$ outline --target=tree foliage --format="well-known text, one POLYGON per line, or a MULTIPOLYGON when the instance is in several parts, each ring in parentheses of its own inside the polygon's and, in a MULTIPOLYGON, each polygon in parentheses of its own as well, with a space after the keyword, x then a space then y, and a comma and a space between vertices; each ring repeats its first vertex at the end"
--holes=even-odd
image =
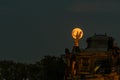
POLYGON ((45 56, 44 58, 39 61, 38 61, 35 63, 34 64, 16 63, 12 61, 0 61, 0 80, 4 80, 2 79, 9 80, 63 80, 64 76, 64 72, 65 66, 63 59, 59 57, 51 56, 45 56))

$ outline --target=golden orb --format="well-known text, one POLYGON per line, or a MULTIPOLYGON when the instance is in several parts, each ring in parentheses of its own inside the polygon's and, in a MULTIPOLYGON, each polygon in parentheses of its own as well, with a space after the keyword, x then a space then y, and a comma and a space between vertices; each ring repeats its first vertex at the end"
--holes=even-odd
POLYGON ((83 30, 79 28, 74 28, 72 31, 72 37, 75 39, 81 39, 83 36, 83 30))

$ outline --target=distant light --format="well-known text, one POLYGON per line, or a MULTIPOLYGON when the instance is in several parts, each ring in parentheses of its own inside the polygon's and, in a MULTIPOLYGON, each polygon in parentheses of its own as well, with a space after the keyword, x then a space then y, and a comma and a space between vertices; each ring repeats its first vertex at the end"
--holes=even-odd
POLYGON ((100 66, 96 66, 94 70, 95 72, 102 66, 98 65, 100 66))
POLYGON ((83 36, 83 30, 79 28, 74 28, 72 31, 72 37, 75 39, 81 39, 83 36))

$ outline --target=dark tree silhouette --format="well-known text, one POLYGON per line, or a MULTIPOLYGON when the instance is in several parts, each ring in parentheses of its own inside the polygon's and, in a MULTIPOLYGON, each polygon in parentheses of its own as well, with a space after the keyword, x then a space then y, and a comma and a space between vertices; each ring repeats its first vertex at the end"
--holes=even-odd
POLYGON ((65 68, 64 60, 63 62, 62 58, 57 57, 53 56, 46 56, 40 61, 42 62, 40 62, 43 67, 43 76, 44 76, 43 80, 63 80, 64 76, 64 68, 65 70, 64 66, 65 68))
POLYGON ((65 63, 64 62, 62 58, 61 57, 49 56, 45 56, 44 58, 39 61, 38 61, 34 64, 16 63, 12 61, 0 61, 0 80, 4 80, 2 79, 9 80, 28 80, 26 79, 31 80, 63 80, 64 76, 65 63))

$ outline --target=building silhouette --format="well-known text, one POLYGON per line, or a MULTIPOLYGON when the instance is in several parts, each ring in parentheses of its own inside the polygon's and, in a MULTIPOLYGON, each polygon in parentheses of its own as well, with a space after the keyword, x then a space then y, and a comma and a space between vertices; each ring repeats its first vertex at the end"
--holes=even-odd
POLYGON ((70 50, 66 48, 65 51, 65 60, 66 64, 65 75, 65 80, 120 80, 120 50, 114 41, 113 37, 107 36, 106 34, 102 35, 96 35, 96 34, 92 36, 88 38, 87 37, 86 43, 87 41, 87 47, 83 50, 80 49, 79 46, 73 46, 72 52, 68 51, 70 50))

